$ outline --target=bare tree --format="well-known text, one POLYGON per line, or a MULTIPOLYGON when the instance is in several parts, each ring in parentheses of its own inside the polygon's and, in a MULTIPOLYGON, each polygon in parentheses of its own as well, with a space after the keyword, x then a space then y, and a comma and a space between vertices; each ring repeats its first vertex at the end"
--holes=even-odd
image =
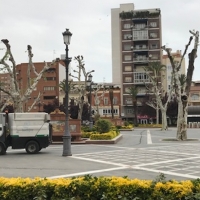
POLYGON ((87 87, 87 79, 90 74, 95 71, 94 70, 87 72, 86 71, 85 67, 84 60, 83 56, 78 55, 78 56, 74 58, 78 63, 77 67, 78 69, 79 70, 74 70, 72 71, 78 75, 76 76, 77 75, 68 74, 72 77, 77 79, 78 81, 78 87, 75 89, 79 91, 79 96, 77 100, 77 104, 79 105, 78 118, 79 119, 83 118, 82 117, 83 107, 86 102, 84 99, 86 99, 87 87), (84 78, 84 83, 82 86, 81 81, 81 74, 83 74, 84 78))
POLYGON ((190 90, 193 75, 194 67, 194 63, 197 56, 197 51, 199 43, 199 31, 188 31, 193 35, 189 37, 189 42, 186 44, 184 52, 181 59, 179 63, 175 62, 171 53, 170 49, 163 46, 162 49, 167 52, 167 54, 172 66, 172 72, 174 75, 174 87, 178 102, 178 109, 177 130, 177 136, 176 136, 178 140, 186 140, 187 138, 187 116, 188 98, 190 90), (194 46, 192 50, 188 55, 189 60, 185 84, 181 84, 181 81, 179 73, 183 59, 186 54, 191 43, 194 37, 194 46))
MULTIPOLYGON (((33 54, 32 52, 32 48, 29 44, 27 47, 29 60, 28 67, 27 75, 28 77, 28 84, 27 88, 24 92, 20 90, 17 79, 16 72, 17 66, 11 51, 11 47, 8 40, 6 39, 2 39, 3 44, 6 46, 6 50, 4 55, 0 60, 0 65, 2 65, 2 70, 3 68, 4 72, 9 74, 11 82, 10 84, 11 88, 9 89, 5 88, 3 84, 0 84, 0 90, 9 96, 8 97, 7 102, 12 101, 13 103, 14 111, 17 112, 23 112, 23 102, 27 101, 28 100, 30 95, 36 87, 43 74, 46 70, 50 68, 50 66, 55 64, 58 60, 53 61, 49 64, 45 62, 44 63, 44 67, 38 74, 36 71, 32 61, 33 54), (30 72, 31 68, 36 76, 32 81, 31 83, 30 78, 30 72)), ((39 93, 32 106, 32 107, 39 101, 40 97, 42 94, 39 93)))
MULTIPOLYGON (((170 101, 173 88, 171 88, 169 92, 165 102, 162 101, 163 95, 163 87, 161 83, 162 81, 161 73, 166 69, 166 66, 161 64, 157 62, 153 62, 148 65, 150 66, 145 67, 145 70, 149 77, 151 82, 148 86, 147 84, 146 87, 149 93, 151 93, 155 96, 155 100, 152 99, 151 101, 147 102, 148 105, 155 109, 160 109, 162 114, 162 130, 166 130, 168 129, 166 112, 167 112, 167 106, 169 101, 170 101)), ((173 82, 173 79, 172 80, 173 82)), ((172 82, 171 83, 172 85, 172 82)))

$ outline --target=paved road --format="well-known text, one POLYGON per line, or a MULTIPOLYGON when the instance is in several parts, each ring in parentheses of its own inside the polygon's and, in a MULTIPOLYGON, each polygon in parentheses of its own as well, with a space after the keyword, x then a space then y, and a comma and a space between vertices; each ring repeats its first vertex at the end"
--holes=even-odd
MULTIPOLYGON (((111 145, 91 145, 93 144, 72 145, 72 157, 62 157, 62 145, 52 145, 46 149, 42 150, 39 154, 33 155, 26 154, 25 150, 16 150, 8 149, 7 154, 0 157, 0 176, 9 177, 46 177, 53 178, 78 176, 86 174, 91 174, 97 176, 127 176, 131 178, 149 179, 153 179, 160 173, 164 173, 168 179, 175 179, 180 180, 200 178, 200 141, 180 142, 171 141, 171 142, 162 141, 163 138, 175 138, 176 133, 176 129, 170 129, 162 132, 157 129, 151 129, 149 133, 147 129, 137 129, 130 132, 122 132, 123 138, 117 144, 111 145)), ((200 133, 199 129, 188 129, 188 138, 200 138, 200 133)))

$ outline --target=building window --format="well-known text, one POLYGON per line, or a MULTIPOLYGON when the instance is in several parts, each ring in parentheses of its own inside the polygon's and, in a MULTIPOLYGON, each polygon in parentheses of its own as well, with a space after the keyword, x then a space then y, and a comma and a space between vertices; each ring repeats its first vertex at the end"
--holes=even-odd
POLYGON ((127 83, 131 83, 132 81, 132 77, 125 77, 124 82, 127 83))
POLYGON ((135 28, 138 29, 142 29, 146 27, 146 24, 135 24, 135 28))
POLYGON ((133 114, 133 109, 127 109, 126 112, 128 114, 133 114))
POLYGON ((118 99, 119 98, 115 97, 113 99, 113 104, 116 105, 118 104, 118 99))
POLYGON ((199 94, 191 94, 191 100, 199 100, 199 94))
POLYGON ((125 25, 124 23, 124 29, 130 29, 131 28, 131 24, 126 23, 125 25))
POLYGON ((135 61, 136 60, 147 60, 147 56, 145 55, 136 55, 135 61))
POLYGON ((130 93, 130 87, 125 87, 125 93, 130 93))
POLYGON ((132 66, 125 66, 124 69, 125 72, 131 72, 132 70, 132 66))
POLYGON ((159 35, 155 32, 151 32, 150 34, 150 38, 157 38, 158 36, 159 35))
POLYGON ((138 44, 140 45, 136 45, 135 47, 136 51, 138 49, 146 49, 147 48, 146 44, 138 44))
POLYGON ((143 30, 141 31, 133 31, 133 40, 144 40, 148 39, 148 31, 147 30, 143 30))
POLYGON ((151 44, 150 48, 151 46, 151 49, 157 49, 158 47, 158 45, 156 44, 151 44))
POLYGON ((150 80, 147 74, 145 73, 134 73, 134 83, 141 83, 150 82, 150 80))
POLYGON ((158 54, 152 54, 151 58, 150 56, 151 60, 158 60, 159 57, 158 54))
POLYGON ((54 91, 55 89, 55 87, 53 86, 45 86, 44 89, 44 91, 54 91))
POLYGON ((157 27, 157 22, 150 22, 150 27, 157 27))
POLYGON ((132 98, 126 98, 125 101, 126 105, 132 105, 133 103, 132 98))
POLYGON ((167 68, 167 70, 171 71, 172 69, 171 65, 168 65, 167 68))
MULTIPOLYGON (((111 115, 112 113, 111 109, 103 109, 103 115, 107 115, 107 114, 111 115)), ((116 115, 118 114, 118 109, 113 109, 113 114, 116 115)))
POLYGON ((44 77, 44 80, 47 81, 51 81, 56 80, 56 77, 44 77))
POLYGON ((131 49, 131 44, 124 44, 124 50, 126 51, 130 51, 131 49))
POLYGON ((124 55, 124 59, 125 61, 129 61, 132 60, 132 56, 130 55, 124 55))
POLYGON ((130 40, 132 37, 132 35, 130 34, 124 34, 123 37, 125 40, 130 40))
POLYGON ((108 105, 108 98, 106 96, 104 99, 104 105, 108 105))

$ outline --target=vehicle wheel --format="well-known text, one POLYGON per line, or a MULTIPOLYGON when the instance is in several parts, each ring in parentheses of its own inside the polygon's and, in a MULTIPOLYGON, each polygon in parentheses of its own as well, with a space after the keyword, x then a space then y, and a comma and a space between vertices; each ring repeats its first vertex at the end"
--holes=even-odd
POLYGON ((29 141, 26 145, 26 152, 30 154, 35 154, 39 152, 39 146, 37 142, 35 141, 29 141))
POLYGON ((4 155, 6 153, 6 149, 4 145, 2 144, 4 143, 0 143, 0 155, 4 155))
POLYGON ((39 152, 43 149, 41 147, 40 146, 38 153, 39 152))

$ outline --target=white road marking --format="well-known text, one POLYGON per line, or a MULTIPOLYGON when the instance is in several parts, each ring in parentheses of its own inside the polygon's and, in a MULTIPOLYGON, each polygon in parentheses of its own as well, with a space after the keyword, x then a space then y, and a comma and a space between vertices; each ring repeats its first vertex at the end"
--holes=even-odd
POLYGON ((147 130, 147 144, 152 144, 152 142, 151 135, 149 130, 147 130))
POLYGON ((82 172, 70 174, 56 176, 46 177, 50 179, 64 178, 76 176, 86 175, 87 174, 91 174, 105 172, 119 170, 127 168, 128 167, 117 167, 115 168, 111 168, 107 169, 97 170, 82 172))
POLYGON ((169 175, 182 177, 186 178, 190 178, 195 179, 199 178, 199 176, 196 176, 188 174, 182 174, 169 171, 157 170, 148 168, 144 168, 137 166, 131 168, 141 170, 152 172, 159 173, 161 173, 169 175))
POLYGON ((83 160, 89 161, 96 162, 100 163, 113 165, 122 167, 126 167, 128 166, 123 164, 117 163, 116 163, 105 161, 99 160, 88 158, 79 157, 73 156, 73 158, 83 160))
POLYGON ((200 156, 198 156, 196 157, 182 158, 178 159, 174 159, 163 161, 156 162, 150 163, 148 163, 137 165, 138 167, 143 166, 154 165, 168 163, 175 162, 179 161, 188 160, 199 158, 200 158, 200 156))

